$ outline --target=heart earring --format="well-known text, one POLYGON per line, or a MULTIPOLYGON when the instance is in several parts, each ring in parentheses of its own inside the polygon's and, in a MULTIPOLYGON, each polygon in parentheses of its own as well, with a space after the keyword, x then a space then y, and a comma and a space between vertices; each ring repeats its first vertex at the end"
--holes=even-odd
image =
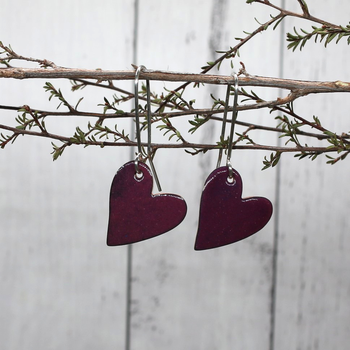
MULTIPOLYGON (((235 73, 234 98, 231 127, 228 145, 226 166, 220 167, 222 155, 222 149, 220 149, 217 167, 208 177, 205 183, 201 198, 198 229, 195 244, 195 250, 202 250, 215 248, 236 242, 246 238, 259 231, 267 224, 271 217, 272 213, 272 204, 268 199, 261 197, 251 197, 242 199, 242 180, 238 172, 232 168, 231 161, 232 146, 234 133, 234 127, 237 117, 238 83, 238 78, 235 73)), ((221 137, 223 140, 225 133, 225 129, 231 85, 228 85, 227 89, 221 137)))
POLYGON ((160 184, 153 164, 151 148, 151 116, 150 87, 149 80, 146 80, 147 96, 147 115, 148 133, 147 154, 144 159, 148 158, 152 172, 143 160, 143 153, 141 141, 141 134, 138 110, 138 82, 140 73, 144 66, 140 66, 136 71, 135 76, 135 107, 136 133, 138 149, 136 159, 125 164, 120 168, 114 177, 111 187, 110 196, 110 208, 107 239, 107 245, 112 246, 130 244, 151 238, 162 234, 174 228, 181 223, 185 216, 187 211, 186 203, 182 197, 172 194, 152 194, 153 182, 153 175, 160 192, 161 190, 160 184))

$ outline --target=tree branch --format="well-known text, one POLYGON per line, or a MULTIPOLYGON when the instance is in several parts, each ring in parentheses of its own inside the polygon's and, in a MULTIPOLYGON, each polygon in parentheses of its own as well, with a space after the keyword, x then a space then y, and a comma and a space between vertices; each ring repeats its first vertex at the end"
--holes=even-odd
MULTIPOLYGON (((23 113, 15 118, 17 126, 0 125, 0 129, 10 131, 11 135, 0 134, 0 147, 4 148, 8 143, 12 142, 20 135, 38 136, 60 141, 61 145, 57 146, 53 144, 53 158, 57 159, 67 146, 75 145, 116 146, 135 146, 136 142, 130 140, 129 135, 114 124, 112 128, 103 122, 117 118, 135 118, 135 111, 126 112, 118 106, 134 98, 135 94, 115 86, 114 81, 135 79, 136 66, 129 70, 80 69, 61 67, 50 61, 22 56, 0 42, 0 62, 4 67, 0 69, 0 78, 11 79, 68 79, 73 81, 73 92, 88 85, 113 90, 122 95, 114 94, 111 101, 105 97, 102 104, 103 112, 86 112, 77 109, 82 98, 76 103, 69 103, 59 88, 55 88, 50 82, 46 82, 44 89, 51 94, 49 99, 58 99, 60 106, 69 110, 56 112, 33 109, 29 107, 0 106, 0 109, 23 113), (46 130, 45 119, 49 116, 76 116, 89 118, 84 132, 78 125, 72 137, 50 133, 46 130), (13 67, 10 63, 15 60, 37 63, 41 68, 13 67), (91 117, 99 119, 91 124, 91 117)), ((350 92, 350 82, 336 81, 309 81, 257 76, 248 74, 243 63, 239 71, 238 92, 241 99, 236 111, 244 111, 266 108, 279 114, 274 118, 280 122, 275 128, 237 120, 237 124, 246 127, 245 131, 236 134, 237 138, 232 142, 235 149, 269 150, 273 152, 264 161, 265 168, 276 165, 283 152, 294 152, 299 159, 307 157, 314 159, 321 154, 326 154, 332 164, 344 159, 350 152, 350 134, 332 132, 324 127, 316 115, 310 120, 294 112, 293 103, 300 97, 312 94, 350 92), (260 130, 276 132, 286 139, 286 146, 290 141, 295 147, 286 147, 260 145, 251 138, 254 130, 260 130), (257 95, 255 91, 247 92, 244 88, 248 86, 272 88, 287 90, 286 96, 267 101, 257 95), (315 142, 320 141, 329 147, 312 147, 302 143, 301 137, 313 138, 315 142), (337 159, 329 156, 329 152, 338 153, 337 159)), ((188 133, 192 134, 209 120, 223 121, 222 117, 217 116, 225 111, 232 111, 232 107, 225 106, 225 102, 212 95, 213 103, 211 108, 194 108, 195 100, 187 100, 183 91, 192 83, 198 87, 202 84, 234 85, 235 79, 231 76, 208 74, 215 66, 219 69, 224 60, 236 57, 240 49, 259 33, 265 31, 272 26, 274 30, 285 17, 297 17, 321 24, 320 28, 313 26, 313 31, 309 33, 302 29, 301 35, 294 29, 295 34, 287 34, 288 47, 294 51, 298 46, 301 50, 309 38, 324 40, 326 47, 335 37, 337 44, 341 38, 347 37, 350 44, 350 26, 338 26, 315 17, 311 15, 305 0, 298 0, 302 13, 295 13, 279 7, 266 0, 247 0, 246 3, 260 3, 280 12, 276 16, 272 16, 264 23, 258 23, 258 27, 251 33, 246 32, 244 37, 235 39, 237 43, 226 51, 216 51, 221 55, 214 61, 202 66, 200 74, 143 69, 140 74, 139 80, 178 82, 183 83, 172 91, 165 88, 166 93, 159 94, 151 92, 151 105, 157 107, 151 114, 151 121, 170 141, 174 136, 178 143, 152 144, 153 152, 160 148, 182 148, 194 150, 187 152, 193 155, 213 149, 227 149, 229 141, 222 138, 215 144, 199 144, 188 142, 170 118, 188 116, 190 125, 188 133)), ((136 108, 140 117, 145 117, 152 106, 139 104, 136 108)), ((138 94, 139 99, 145 101, 147 95, 143 84, 138 94)), ((143 121, 143 127, 148 127, 143 121)))
MULTIPOLYGON (((303 147, 302 149, 297 147, 280 147, 265 145, 253 144, 255 145, 234 145, 233 148, 243 150, 263 150, 285 152, 293 153, 302 151, 309 152, 317 152, 322 153, 329 152, 333 152, 337 149, 326 147, 303 147)), ((202 144, 186 142, 180 143, 169 143, 165 144, 153 143, 151 146, 153 150, 166 148, 171 149, 190 149, 217 150, 221 148, 218 144, 202 144)), ((57 140, 68 143, 70 145, 74 144, 71 140, 71 138, 49 133, 38 132, 30 130, 22 130, 4 125, 0 124, 0 128, 10 131, 17 135, 27 135, 47 138, 57 140)), ((90 145, 103 147, 108 146, 124 147, 137 146, 137 142, 132 141, 122 142, 92 142, 88 141, 81 144, 88 146, 90 145)), ((147 143, 141 142, 142 147, 147 147, 147 143)))
MULTIPOLYGON (((118 71, 81 69, 65 68, 46 69, 38 68, 0 68, 0 78, 27 79, 68 79, 72 80, 85 79, 95 79, 100 81, 123 80, 135 80, 135 70, 118 71)), ((250 86, 277 88, 303 91, 308 94, 313 93, 342 92, 350 92, 350 82, 335 81, 331 82, 309 81, 286 79, 248 75, 243 77, 239 76, 239 87, 250 86)), ((223 85, 234 84, 234 78, 230 76, 173 72, 147 69, 142 71, 140 75, 140 80, 144 79, 160 81, 187 82, 223 85)))

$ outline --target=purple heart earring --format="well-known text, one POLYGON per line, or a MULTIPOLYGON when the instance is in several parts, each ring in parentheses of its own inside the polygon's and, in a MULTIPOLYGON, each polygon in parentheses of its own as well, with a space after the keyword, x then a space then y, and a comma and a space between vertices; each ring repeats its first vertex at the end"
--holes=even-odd
POLYGON ((111 188, 110 195, 110 207, 107 240, 107 245, 112 246, 122 245, 134 243, 154 237, 164 233, 172 229, 182 222, 187 212, 187 208, 186 203, 182 197, 172 194, 152 194, 153 182, 153 175, 159 191, 161 191, 161 187, 153 164, 151 148, 151 113, 150 90, 149 80, 146 80, 147 96, 147 114, 148 134, 147 155, 144 157, 149 160, 151 171, 147 165, 142 161, 143 155, 141 140, 141 135, 138 111, 138 82, 140 73, 145 67, 141 66, 136 70, 135 77, 135 107, 136 133, 138 149, 136 159, 125 164, 120 168, 114 177, 111 188))
MULTIPOLYGON (((232 168, 231 161, 232 146, 234 131, 234 127, 237 117, 238 83, 238 78, 235 73, 234 98, 231 127, 228 146, 226 166, 220 167, 222 155, 222 149, 220 149, 217 167, 208 177, 205 183, 201 198, 198 229, 195 244, 195 250, 202 250, 215 248, 236 242, 248 237, 262 229, 266 225, 270 219, 272 214, 272 204, 268 199, 261 197, 257 197, 241 198, 242 192, 242 180, 238 172, 232 168)), ((221 136, 221 140, 224 138, 230 92, 231 87, 229 84, 227 89, 221 136)))

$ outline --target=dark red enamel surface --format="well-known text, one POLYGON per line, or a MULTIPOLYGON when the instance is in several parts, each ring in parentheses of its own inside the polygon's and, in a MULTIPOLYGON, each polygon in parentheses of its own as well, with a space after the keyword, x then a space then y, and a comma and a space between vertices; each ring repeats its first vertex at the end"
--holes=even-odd
POLYGON ((187 210, 186 203, 182 197, 172 194, 152 194, 153 182, 153 178, 150 170, 146 164, 139 162, 139 169, 143 172, 143 177, 139 180, 135 178, 135 166, 133 160, 120 168, 113 179, 110 195, 110 210, 107 239, 107 245, 112 246, 128 244, 148 239, 164 233, 176 227, 185 217, 187 210))
POLYGON ((233 169, 234 179, 232 184, 228 182, 228 167, 220 167, 213 171, 208 177, 205 183, 201 199, 198 230, 195 245, 195 250, 201 250, 219 247, 241 240, 250 236, 260 230, 267 224, 271 217, 273 211, 271 202, 267 199, 262 197, 251 197, 242 199, 242 181, 238 172, 233 169))

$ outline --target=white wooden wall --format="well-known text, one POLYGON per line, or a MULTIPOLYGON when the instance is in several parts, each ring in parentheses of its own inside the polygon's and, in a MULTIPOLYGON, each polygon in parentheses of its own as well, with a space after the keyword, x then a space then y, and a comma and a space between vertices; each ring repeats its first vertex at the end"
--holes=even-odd
MULTIPOLYGON (((195 252, 193 248, 197 226, 199 203, 203 183, 216 164, 216 151, 192 158, 181 150, 161 150, 154 161, 164 190, 182 195, 188 203, 188 215, 178 228, 157 238, 127 247, 107 247, 105 243, 107 226, 110 183, 117 169, 130 158, 130 149, 101 149, 70 147, 56 163, 51 160, 50 140, 20 137, 16 142, 0 152, 0 345, 5 350, 111 349, 154 350, 172 349, 225 350, 252 350, 347 349, 350 338, 350 221, 349 217, 350 199, 348 186, 349 160, 333 166, 326 165, 324 159, 298 161, 291 156, 284 156, 279 167, 261 172, 264 152, 233 152, 233 165, 242 175, 245 196, 260 195, 271 199, 275 205, 273 219, 261 232, 241 242, 210 251, 195 252), (131 286, 126 282, 131 270, 131 286), (129 305, 130 323, 126 314, 129 305)), ((268 18, 270 11, 262 5, 247 5, 244 0, 192 1, 121 0, 57 1, 17 1, 1 0, 0 39, 23 55, 49 59, 62 66, 83 68, 130 69, 130 63, 144 64, 148 68, 198 73, 200 66, 213 58, 213 49, 227 49, 242 32, 255 29, 254 16, 262 22, 268 18)), ((321 45, 308 44, 302 52, 288 53, 285 42, 280 46, 281 27, 254 38, 234 63, 237 70, 241 59, 251 74, 299 79, 350 81, 349 54, 345 40, 326 49, 321 45)), ((326 126, 339 132, 349 130, 349 99, 347 95, 303 97, 295 106, 298 113, 311 117, 316 114, 326 126)), ((18 81, 0 80, 0 105, 29 105, 34 108, 55 108, 42 88, 44 81, 18 81)), ((350 4, 348 0, 308 0, 312 14, 340 24, 349 22, 350 4)), ((196 98, 198 106, 210 106, 210 92, 224 99, 224 89, 208 87, 189 91, 196 98)), ((82 108, 94 110, 103 94, 87 88, 73 96, 76 100, 84 94, 82 108)), ((220 125, 212 123, 192 139, 210 143, 218 137, 220 125)), ((240 119, 276 125, 268 111, 239 114, 240 119)), ((64 132, 73 130, 78 120, 63 119, 47 122, 48 126, 64 132)), ((257 134, 256 139, 263 143, 276 143, 277 137, 272 134, 257 134)), ((287 30, 300 26, 310 28, 309 23, 288 19, 285 24, 287 30)), ((288 9, 299 11, 297 0, 284 0, 288 9)), ((52 82, 69 94, 69 84, 63 81, 52 82)), ((279 91, 260 92, 265 99, 275 98, 279 91)), ((14 116, 1 110, 0 120, 7 122, 14 116)), ((186 131, 187 121, 176 120, 176 125, 186 131)), ((230 74, 229 68, 223 66, 221 74, 230 74)), ((162 89, 162 83, 152 85, 153 89, 162 89)), ((132 89, 132 82, 125 82, 125 88, 132 89)))

